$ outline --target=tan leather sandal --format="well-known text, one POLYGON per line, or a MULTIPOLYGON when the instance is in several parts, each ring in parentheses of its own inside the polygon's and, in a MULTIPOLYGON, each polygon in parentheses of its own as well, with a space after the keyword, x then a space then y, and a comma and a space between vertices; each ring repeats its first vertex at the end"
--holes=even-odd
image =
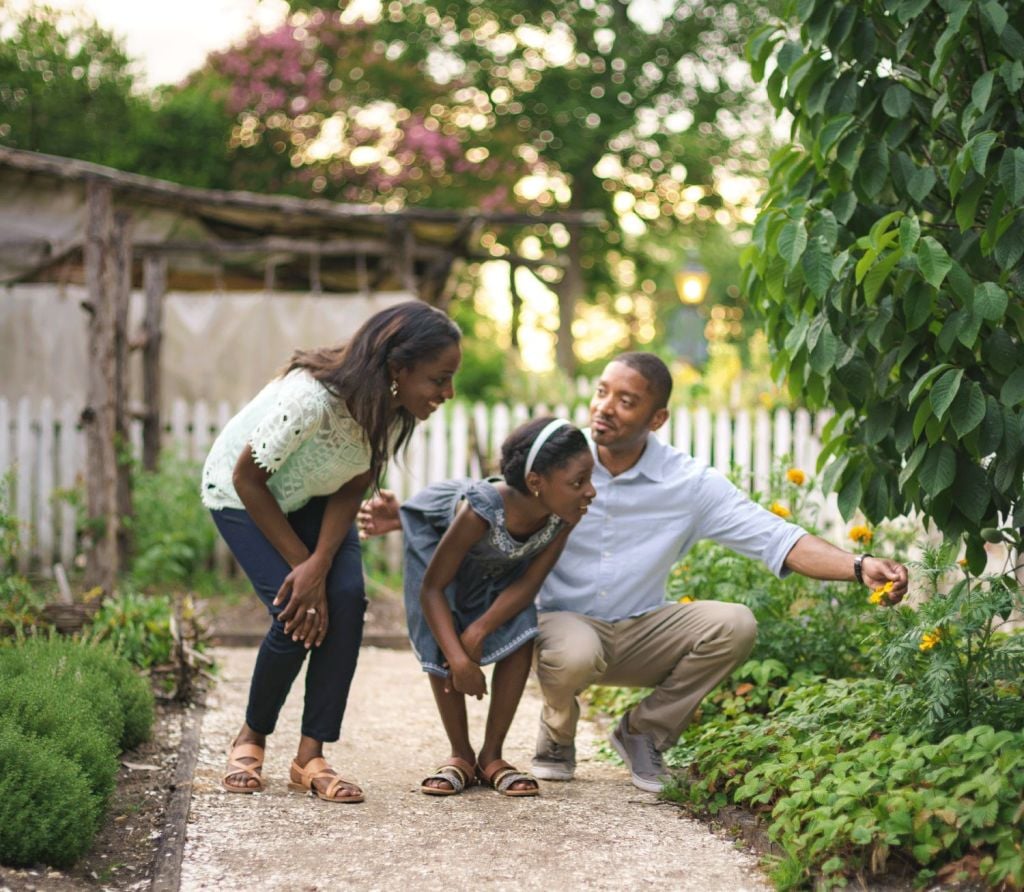
POLYGON ((295 761, 291 762, 289 789, 307 791, 314 794, 321 800, 337 803, 361 803, 365 799, 363 791, 354 781, 344 778, 333 771, 323 757, 315 757, 308 762, 304 768, 295 761), (315 786, 316 779, 331 779, 324 793, 315 786), (354 788, 353 794, 340 796, 334 795, 345 785, 354 788))
POLYGON ((476 784, 476 778, 473 766, 465 760, 458 757, 452 756, 443 764, 436 769, 434 773, 422 781, 420 789, 424 794, 446 796, 459 794, 468 787, 476 784), (431 786, 427 782, 440 780, 450 785, 450 788, 431 786))
POLYGON ((539 783, 533 775, 519 770, 503 759, 496 759, 485 767, 477 765, 477 774, 480 781, 503 795, 511 797, 530 797, 539 795, 539 783), (512 789, 512 785, 521 781, 532 782, 533 786, 525 789, 512 789))
POLYGON ((250 743, 232 745, 228 755, 227 770, 220 781, 224 789, 231 793, 250 794, 263 791, 266 785, 261 773, 264 761, 265 751, 263 747, 250 743), (241 774, 247 775, 247 780, 254 779, 258 782, 258 786, 241 785, 229 782, 229 778, 241 774), (240 762, 244 758, 250 758, 255 761, 249 763, 240 762))

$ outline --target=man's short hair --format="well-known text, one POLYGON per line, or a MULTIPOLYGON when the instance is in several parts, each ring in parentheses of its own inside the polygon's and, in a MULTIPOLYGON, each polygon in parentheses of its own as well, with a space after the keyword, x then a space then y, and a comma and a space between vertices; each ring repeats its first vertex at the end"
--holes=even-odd
POLYGON ((666 408, 672 391, 673 383, 670 371, 664 362, 654 354, 645 352, 627 352, 614 357, 611 361, 623 363, 644 377, 655 399, 655 409, 666 408))

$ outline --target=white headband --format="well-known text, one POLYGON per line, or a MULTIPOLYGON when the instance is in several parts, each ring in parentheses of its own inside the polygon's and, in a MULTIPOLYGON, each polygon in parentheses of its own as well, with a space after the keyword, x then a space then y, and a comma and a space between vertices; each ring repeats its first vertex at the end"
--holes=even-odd
POLYGON ((571 423, 564 419, 555 419, 549 423, 542 429, 533 442, 527 456, 524 468, 524 478, 531 470, 534 462, 540 450, 553 433, 562 426, 568 425, 571 423))

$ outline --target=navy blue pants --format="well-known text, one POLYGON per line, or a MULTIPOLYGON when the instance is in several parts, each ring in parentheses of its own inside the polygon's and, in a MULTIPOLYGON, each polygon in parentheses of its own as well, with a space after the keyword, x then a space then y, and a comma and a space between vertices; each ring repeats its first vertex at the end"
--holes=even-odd
MULTIPOLYGON (((326 580, 329 621, 328 631, 321 646, 310 648, 286 635, 278 616, 287 604, 273 606, 273 600, 291 568, 244 510, 227 508, 211 511, 217 527, 271 615, 272 623, 259 651, 251 683, 245 723, 255 732, 271 735, 292 684, 309 653, 301 734, 323 742, 337 741, 360 646, 366 603, 358 534, 354 524, 334 558, 326 580)), ((310 551, 315 548, 327 499, 314 497, 308 504, 286 516, 291 526, 310 551)))

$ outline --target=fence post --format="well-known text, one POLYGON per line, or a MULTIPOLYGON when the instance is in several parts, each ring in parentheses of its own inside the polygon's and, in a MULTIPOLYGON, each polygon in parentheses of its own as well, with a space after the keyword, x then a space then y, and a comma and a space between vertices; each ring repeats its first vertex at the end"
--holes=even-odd
POLYGON ((15 424, 15 469, 16 515, 18 519, 18 542, 17 565, 20 573, 25 573, 28 569, 31 552, 33 525, 32 503, 34 487, 35 457, 33 426, 30 403, 27 397, 19 399, 15 424))
MULTIPOLYGON (((60 418, 60 456, 57 473, 58 487, 67 494, 77 486, 82 467, 82 435, 77 427, 78 414, 74 405, 66 402, 62 407, 60 418)), ((73 504, 64 499, 60 509, 60 544, 59 553, 60 561, 67 567, 72 566, 76 555, 77 539, 77 516, 73 504)))
POLYGON ((41 573, 48 578, 52 573, 54 557, 54 517, 53 504, 56 448, 54 407, 51 397, 45 397, 40 406, 38 468, 36 498, 36 542, 41 561, 41 573))

